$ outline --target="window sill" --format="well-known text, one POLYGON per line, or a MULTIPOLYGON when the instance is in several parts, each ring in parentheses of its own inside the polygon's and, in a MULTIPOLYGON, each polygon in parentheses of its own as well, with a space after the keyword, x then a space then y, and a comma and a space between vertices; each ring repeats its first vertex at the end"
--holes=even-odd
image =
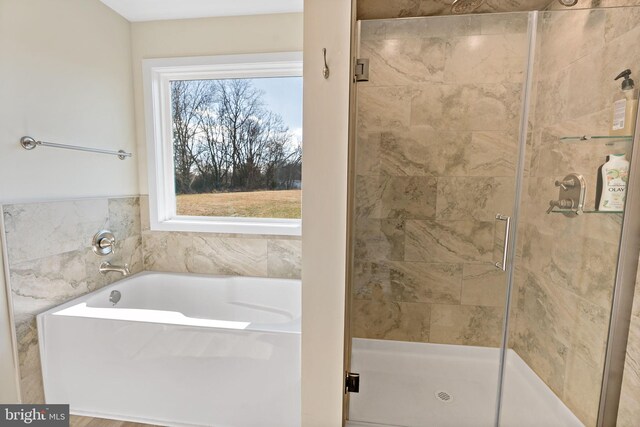
POLYGON ((236 218, 230 217, 220 218, 198 217, 191 216, 187 217, 176 217, 168 220, 160 221, 152 221, 150 230, 163 231, 216 233, 227 234, 246 234, 265 235, 288 236, 301 236, 301 220, 297 219, 278 219, 246 218, 236 218))

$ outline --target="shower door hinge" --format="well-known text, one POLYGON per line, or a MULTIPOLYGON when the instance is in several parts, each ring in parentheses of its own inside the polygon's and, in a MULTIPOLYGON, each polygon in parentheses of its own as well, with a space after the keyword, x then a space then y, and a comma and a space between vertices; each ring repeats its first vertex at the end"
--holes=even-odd
POLYGON ((369 59, 360 58, 356 59, 354 81, 357 82, 364 82, 369 81, 369 59))
POLYGON ((345 387, 345 394, 348 393, 359 393, 359 389, 360 375, 357 373, 346 372, 345 387))

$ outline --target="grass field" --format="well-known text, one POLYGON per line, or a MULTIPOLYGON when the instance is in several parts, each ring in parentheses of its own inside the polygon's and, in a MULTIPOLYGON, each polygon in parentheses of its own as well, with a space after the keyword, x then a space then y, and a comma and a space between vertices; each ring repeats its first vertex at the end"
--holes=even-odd
POLYGON ((281 191, 263 191, 183 195, 177 196, 177 215, 200 216, 248 217, 263 218, 301 218, 301 190, 283 190, 281 191))

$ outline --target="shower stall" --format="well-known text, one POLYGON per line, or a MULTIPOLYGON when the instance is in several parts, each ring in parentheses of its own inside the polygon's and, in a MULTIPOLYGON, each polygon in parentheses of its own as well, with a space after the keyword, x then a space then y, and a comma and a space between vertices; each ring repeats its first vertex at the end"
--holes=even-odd
POLYGON ((368 20, 358 21, 355 41, 358 61, 354 105, 349 291, 350 339, 347 344, 347 371, 359 374, 359 392, 346 394, 349 426, 614 426, 633 285, 638 259, 638 182, 634 173, 629 174, 626 209, 603 212, 596 207, 599 168, 611 154, 624 154, 635 172, 634 134, 611 136, 612 101, 621 88, 614 78, 625 69, 640 77, 640 7, 611 8, 368 20))

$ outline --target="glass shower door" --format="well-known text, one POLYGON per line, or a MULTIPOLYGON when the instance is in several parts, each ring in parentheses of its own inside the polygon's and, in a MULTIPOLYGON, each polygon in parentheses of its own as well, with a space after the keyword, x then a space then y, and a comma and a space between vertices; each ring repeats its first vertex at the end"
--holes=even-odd
MULTIPOLYGON (((623 70, 631 68, 632 76, 640 77, 640 21, 630 18, 640 16, 640 7, 539 12, 536 31, 537 38, 530 110, 530 150, 525 169, 517 232, 517 252, 510 313, 501 416, 501 426, 540 426, 539 414, 532 410, 532 401, 545 402, 555 426, 597 425, 605 361, 623 218, 622 211, 599 211, 597 200, 599 168, 609 156, 624 154, 630 161, 633 138, 632 132, 612 137, 612 103, 615 95, 621 93, 620 82, 613 79, 623 70), (550 202, 565 198, 560 184, 570 176, 579 176, 583 180, 586 193, 582 215, 556 207, 549 213, 550 202), (536 392, 532 397, 520 393, 525 387, 536 392)), ((626 180, 626 171, 611 179, 626 180)))
POLYGON ((369 59, 369 81, 357 83, 357 121, 354 174, 351 294, 352 372, 360 373, 360 392, 350 396, 349 420, 387 425, 434 426, 495 426, 507 282, 502 266, 506 217, 511 216, 514 203, 525 78, 528 58, 528 14, 522 13, 360 21, 359 57, 369 59))

